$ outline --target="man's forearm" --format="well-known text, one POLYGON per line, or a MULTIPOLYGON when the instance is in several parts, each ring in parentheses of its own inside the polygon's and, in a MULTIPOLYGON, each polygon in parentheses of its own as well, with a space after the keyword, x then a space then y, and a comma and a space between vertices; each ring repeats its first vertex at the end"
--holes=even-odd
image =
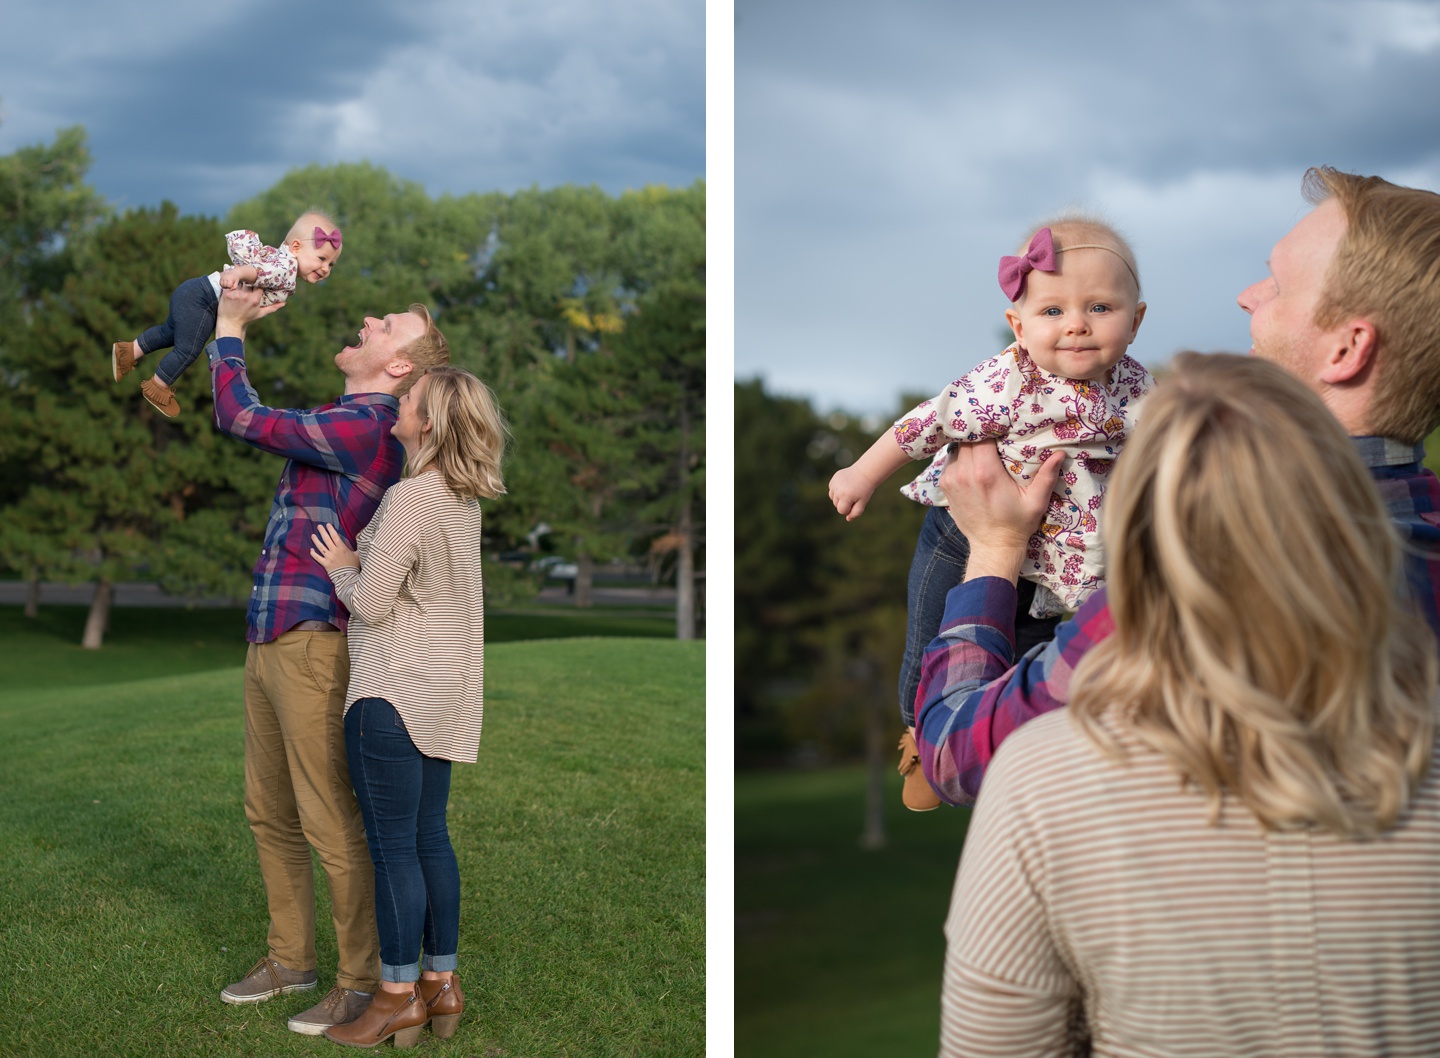
POLYGON ((243 342, 239 338, 219 335, 217 322, 217 336, 205 349, 210 364, 216 423, 219 429, 241 439, 246 439, 241 421, 248 409, 259 401, 249 383, 244 358, 243 342))
POLYGON ((232 338, 243 342, 245 335, 245 323, 235 318, 222 315, 217 315, 215 334, 217 340, 224 338, 232 338))
POLYGON ((916 743, 925 776, 948 804, 969 805, 977 797, 986 768, 1003 739, 1026 721, 1068 704, 1071 677, 1080 657, 1114 629, 1103 590, 1095 593, 1072 618, 1058 627, 1055 640, 1012 665, 1016 596, 1014 585, 1004 578, 975 576, 950 591, 940 632, 925 651, 917 697, 916 743))

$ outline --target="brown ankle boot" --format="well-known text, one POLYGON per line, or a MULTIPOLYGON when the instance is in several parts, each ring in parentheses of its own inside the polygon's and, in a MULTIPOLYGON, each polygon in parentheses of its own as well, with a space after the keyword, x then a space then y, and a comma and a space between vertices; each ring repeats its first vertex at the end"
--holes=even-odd
POLYGON ((118 382, 135 367, 136 347, 134 342, 129 341, 115 342, 112 347, 112 373, 115 381, 118 382))
POLYGON ((175 417, 180 413, 181 407, 172 392, 166 392, 153 378, 142 381, 142 393, 146 400, 162 414, 168 417, 175 417))
POLYGON ((415 1045, 428 1018, 426 1006, 416 989, 402 993, 377 990, 369 1005, 359 1017, 349 1023, 331 1026, 324 1031, 325 1037, 336 1043, 363 1048, 372 1048, 393 1037, 396 1049, 408 1049, 415 1045))
POLYGON ((913 737, 907 729, 899 741, 900 760, 897 770, 904 778, 902 793, 902 803, 912 811, 921 812, 933 810, 939 807, 941 800, 925 778, 918 755, 918 750, 913 737))
POLYGON ((453 975, 447 980, 420 980, 419 987, 421 998, 427 1005, 431 1028, 437 1038, 448 1038, 454 1035, 464 1007, 464 998, 457 975, 453 975))

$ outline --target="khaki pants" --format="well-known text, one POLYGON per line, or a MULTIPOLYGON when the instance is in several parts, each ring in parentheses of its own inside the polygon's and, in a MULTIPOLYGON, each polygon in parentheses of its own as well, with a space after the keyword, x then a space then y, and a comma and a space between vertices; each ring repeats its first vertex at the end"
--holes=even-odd
POLYGON ((342 716, 350 669, 346 637, 340 632, 291 630, 270 643, 249 645, 245 670, 245 811, 254 835, 270 912, 269 956, 292 970, 315 969, 315 892, 310 848, 315 849, 326 875, 338 950, 337 984, 356 991, 374 992, 379 974, 379 949, 374 902, 373 868, 347 765, 342 716))

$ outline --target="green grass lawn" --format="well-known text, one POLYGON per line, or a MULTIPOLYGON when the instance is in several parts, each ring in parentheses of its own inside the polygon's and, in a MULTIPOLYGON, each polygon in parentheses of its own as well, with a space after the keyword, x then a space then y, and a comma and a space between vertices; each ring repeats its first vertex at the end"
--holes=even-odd
MULTIPOLYGON (((243 617, 234 611, 119 610, 104 651, 80 651, 60 607, 43 608, 39 626, 0 607, 0 727, 6 743, 0 766, 5 805, 0 811, 0 1055, 278 1055, 332 1053, 332 1044, 286 1031, 285 1018, 315 1002, 334 981, 334 941, 323 906, 319 942, 320 989, 251 1007, 223 1006, 217 993, 265 952, 266 905, 242 804, 241 672, 243 617)), ((465 1020, 451 1042, 421 1036, 424 1052, 481 1057, 704 1054, 704 718, 703 643, 634 638, 493 642, 487 650, 486 724, 477 765, 456 765, 449 813, 463 887, 460 974, 468 1000, 465 1020)))
MULTIPOLYGON (((20 605, 0 606, 0 640, 5 655, 0 662, 0 686, 81 686, 244 665, 246 624, 245 610, 225 608, 174 609, 139 607, 114 609, 102 651, 83 650, 80 645, 88 608, 76 605, 42 605, 36 619, 26 619, 20 605)), ((674 638, 674 613, 621 608, 576 610, 572 607, 531 607, 510 611, 497 609, 486 614, 486 642, 492 644, 541 639, 587 637, 674 638)))
POLYGON ((736 1054, 745 1058, 903 1058, 934 1055, 938 1044, 940 974, 944 948, 942 930, 969 811, 944 808, 924 814, 907 812, 899 802, 899 777, 888 771, 886 820, 889 844, 878 852, 860 849, 866 781, 863 768, 737 775, 735 788, 736 1054))

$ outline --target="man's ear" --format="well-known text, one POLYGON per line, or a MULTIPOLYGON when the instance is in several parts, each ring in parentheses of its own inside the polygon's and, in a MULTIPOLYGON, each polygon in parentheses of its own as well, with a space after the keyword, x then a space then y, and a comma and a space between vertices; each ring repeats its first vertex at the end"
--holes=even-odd
POLYGON ((397 379, 402 378, 409 374, 413 371, 413 363, 407 360, 401 359, 397 359, 389 362, 385 368, 386 373, 392 377, 397 379))
POLYGON ((1340 385, 1359 381, 1374 361, 1378 343, 1377 327, 1368 319, 1358 318, 1348 321, 1333 332, 1335 336, 1319 374, 1320 380, 1330 385, 1340 385))

